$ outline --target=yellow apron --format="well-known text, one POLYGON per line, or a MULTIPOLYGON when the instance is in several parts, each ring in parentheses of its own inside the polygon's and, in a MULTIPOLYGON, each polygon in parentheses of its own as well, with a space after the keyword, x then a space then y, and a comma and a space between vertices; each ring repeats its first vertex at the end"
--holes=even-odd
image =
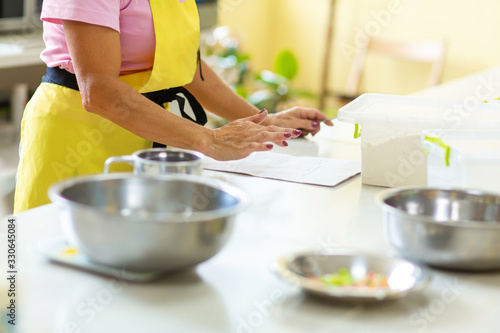
MULTIPOLYGON (((128 155, 137 150, 152 147, 152 142, 137 136, 104 118, 86 111, 82 106, 82 99, 79 91, 51 83, 42 83, 26 106, 21 126, 21 155, 18 169, 15 196, 14 213, 49 203, 47 192, 50 186, 56 182, 67 178, 85 174, 102 173, 105 160, 110 156, 128 155)), ((123 76, 119 79, 127 83, 140 93, 146 93, 184 85, 192 81, 196 68, 200 36, 198 11, 195 0, 189 0, 181 3, 177 0, 150 0, 156 37, 155 60, 152 70, 123 76)))

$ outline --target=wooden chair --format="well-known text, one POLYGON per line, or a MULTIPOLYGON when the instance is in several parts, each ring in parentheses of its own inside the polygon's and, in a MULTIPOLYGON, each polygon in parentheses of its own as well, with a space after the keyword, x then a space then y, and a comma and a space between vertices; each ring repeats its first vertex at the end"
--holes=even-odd
MULTIPOLYGON (((411 42, 395 42, 370 39, 361 47, 357 51, 353 59, 346 86, 345 92, 341 94, 332 92, 327 89, 328 78, 327 74, 323 74, 319 103, 319 108, 323 109, 326 104, 327 96, 334 97, 336 108, 340 107, 351 101, 360 95, 360 85, 366 61, 366 57, 368 53, 378 53, 410 61, 430 63, 432 65, 427 85, 429 87, 439 84, 441 79, 445 57, 446 45, 444 41, 440 40, 415 41, 411 42)), ((330 53, 325 53, 325 68, 329 68, 329 61, 330 53)))
POLYGON ((360 95, 360 84, 365 64, 366 57, 368 53, 378 53, 410 61, 430 63, 431 67, 429 78, 426 86, 429 87, 439 84, 441 79, 445 57, 446 46, 444 41, 440 40, 419 41, 407 42, 394 42, 370 39, 355 55, 351 67, 346 86, 345 95, 340 97, 350 101, 360 95))

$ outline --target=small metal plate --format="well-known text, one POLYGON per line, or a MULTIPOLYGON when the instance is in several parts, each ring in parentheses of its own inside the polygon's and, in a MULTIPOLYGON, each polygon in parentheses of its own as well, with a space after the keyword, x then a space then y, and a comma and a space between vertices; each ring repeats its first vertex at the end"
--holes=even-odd
POLYGON ((276 273, 287 281, 298 285, 309 293, 325 297, 363 301, 378 301, 401 298, 412 292, 424 289, 430 281, 430 276, 423 268, 407 260, 359 252, 345 252, 330 254, 323 254, 312 252, 306 252, 294 254, 280 258, 275 265, 276 273), (388 287, 362 287, 326 285, 317 278, 322 275, 336 273, 340 269, 347 269, 353 277, 364 276, 369 272, 375 272, 379 274, 383 274, 387 277, 388 287))

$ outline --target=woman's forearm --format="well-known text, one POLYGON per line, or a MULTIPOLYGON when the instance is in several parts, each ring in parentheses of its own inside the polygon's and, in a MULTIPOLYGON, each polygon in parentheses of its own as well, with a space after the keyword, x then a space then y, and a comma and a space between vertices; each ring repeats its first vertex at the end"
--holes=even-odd
POLYGON ((167 111, 140 94, 128 85, 117 79, 111 78, 101 78, 93 76, 83 80, 81 89, 84 107, 90 112, 100 115, 135 134, 149 140, 181 148, 197 150, 206 153, 207 147, 211 134, 210 130, 167 111))

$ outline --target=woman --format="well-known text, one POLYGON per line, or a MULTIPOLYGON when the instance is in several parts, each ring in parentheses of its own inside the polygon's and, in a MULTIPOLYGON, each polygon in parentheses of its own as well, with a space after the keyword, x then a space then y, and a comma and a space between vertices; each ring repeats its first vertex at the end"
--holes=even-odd
POLYGON ((41 18, 44 22, 44 38, 46 47, 41 56, 48 66, 47 74, 26 108, 21 129, 21 155, 17 178, 14 212, 17 212, 48 203, 47 190, 55 182, 66 178, 89 173, 101 173, 105 159, 114 155, 127 155, 137 150, 151 147, 153 142, 198 151, 217 160, 240 159, 255 151, 272 150, 273 144, 286 147, 288 139, 319 131, 319 123, 328 118, 316 109, 296 108, 272 115, 259 111, 233 92, 199 58, 199 20, 195 0, 44 0, 41 18), (178 87, 189 97, 190 93, 208 110, 231 121, 228 125, 213 130, 203 127, 203 115, 198 111, 194 118, 183 111, 184 118, 164 110, 164 103, 176 97, 164 89, 178 87))

